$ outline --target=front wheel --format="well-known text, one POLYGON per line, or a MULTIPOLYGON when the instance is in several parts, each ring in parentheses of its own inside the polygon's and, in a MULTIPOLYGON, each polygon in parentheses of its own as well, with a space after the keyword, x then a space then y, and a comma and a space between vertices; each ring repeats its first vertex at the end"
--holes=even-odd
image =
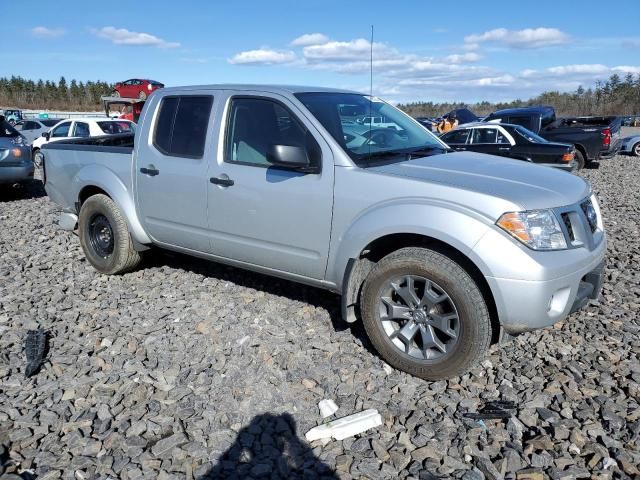
POLYGON ((640 141, 633 146, 632 151, 634 155, 640 157, 640 141))
POLYGON ((365 281, 361 297, 361 311, 365 329, 375 348, 389 364, 403 371, 427 380, 437 380, 464 374, 488 351, 492 335, 490 316, 484 299, 476 283, 463 268, 447 256, 429 249, 411 247, 401 249, 386 256, 372 269, 365 281))
POLYGON ((104 274, 117 274, 124 273, 133 269, 140 263, 141 258, 139 253, 134 248, 125 218, 120 210, 113 200, 104 194, 98 194, 86 199, 81 208, 78 221, 80 242, 84 253, 87 259, 95 269, 104 274))

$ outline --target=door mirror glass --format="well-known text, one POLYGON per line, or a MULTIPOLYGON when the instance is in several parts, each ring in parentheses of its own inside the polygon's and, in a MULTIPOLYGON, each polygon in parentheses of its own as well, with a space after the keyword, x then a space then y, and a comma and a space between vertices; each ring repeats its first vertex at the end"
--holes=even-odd
POLYGON ((305 149, 299 146, 281 145, 271 145, 267 152, 267 161, 273 165, 298 170, 306 170, 310 168, 311 163, 305 149))
POLYGON ((48 140, 49 138, 49 132, 43 132, 41 136, 46 139, 48 140))

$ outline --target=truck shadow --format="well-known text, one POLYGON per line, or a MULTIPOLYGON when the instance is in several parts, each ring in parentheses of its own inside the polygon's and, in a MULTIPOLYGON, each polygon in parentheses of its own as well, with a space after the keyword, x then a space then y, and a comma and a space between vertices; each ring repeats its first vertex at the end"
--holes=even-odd
POLYGON ((20 184, 10 184, 0 185, 0 202, 7 202, 39 198, 46 196, 44 186, 40 180, 30 180, 20 184))
POLYGON ((248 288, 306 303, 318 308, 322 308, 328 312, 335 331, 340 332, 347 330, 362 343, 363 347, 375 356, 379 356, 367 336, 361 321, 348 323, 342 319, 340 297, 336 294, 325 290, 246 270, 205 260, 175 252, 158 249, 154 249, 147 253, 142 268, 167 266, 172 268, 185 270, 215 279, 231 282, 242 287, 248 288))
POLYGON ((215 466, 200 478, 205 480, 258 478, 285 479, 308 479, 337 480, 338 478, 330 467, 316 457, 311 448, 300 440, 296 433, 296 424, 292 416, 287 413, 278 415, 267 413, 253 418, 249 425, 240 430, 233 444, 224 452, 215 466))

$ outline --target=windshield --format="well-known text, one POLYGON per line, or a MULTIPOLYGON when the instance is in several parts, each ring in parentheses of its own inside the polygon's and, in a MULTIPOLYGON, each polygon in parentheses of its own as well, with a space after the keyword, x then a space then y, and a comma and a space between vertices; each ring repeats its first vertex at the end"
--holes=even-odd
POLYGON ((9 137, 11 138, 20 136, 20 133, 12 126, 6 121, 2 121, 1 123, 0 121, 0 137, 9 137))
POLYGON ((413 119, 398 109, 377 98, 359 94, 324 92, 294 94, 334 138, 357 165, 364 166, 381 159, 401 161, 406 160, 408 155, 419 152, 424 156, 433 153, 442 153, 449 148, 413 119))
POLYGON ((522 126, 518 126, 513 128, 522 136, 529 141, 535 143, 547 143, 547 140, 543 138, 531 131, 522 126))
POLYGON ((51 127, 57 124, 60 120, 58 119, 43 119, 45 120, 40 120, 40 123, 47 127, 51 127))

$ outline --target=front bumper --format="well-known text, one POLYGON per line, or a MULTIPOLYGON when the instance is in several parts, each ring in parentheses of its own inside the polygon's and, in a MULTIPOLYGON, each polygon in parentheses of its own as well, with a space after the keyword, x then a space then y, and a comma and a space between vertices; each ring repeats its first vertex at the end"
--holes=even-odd
POLYGON ((577 161, 574 160, 570 162, 558 163, 540 163, 536 164, 539 165, 554 168, 565 171, 569 172, 573 172, 577 167, 577 161))
POLYGON ((22 181, 27 180, 33 177, 34 173, 34 167, 32 161, 23 165, 7 166, 2 166, 0 163, 0 184, 13 183, 22 181))

